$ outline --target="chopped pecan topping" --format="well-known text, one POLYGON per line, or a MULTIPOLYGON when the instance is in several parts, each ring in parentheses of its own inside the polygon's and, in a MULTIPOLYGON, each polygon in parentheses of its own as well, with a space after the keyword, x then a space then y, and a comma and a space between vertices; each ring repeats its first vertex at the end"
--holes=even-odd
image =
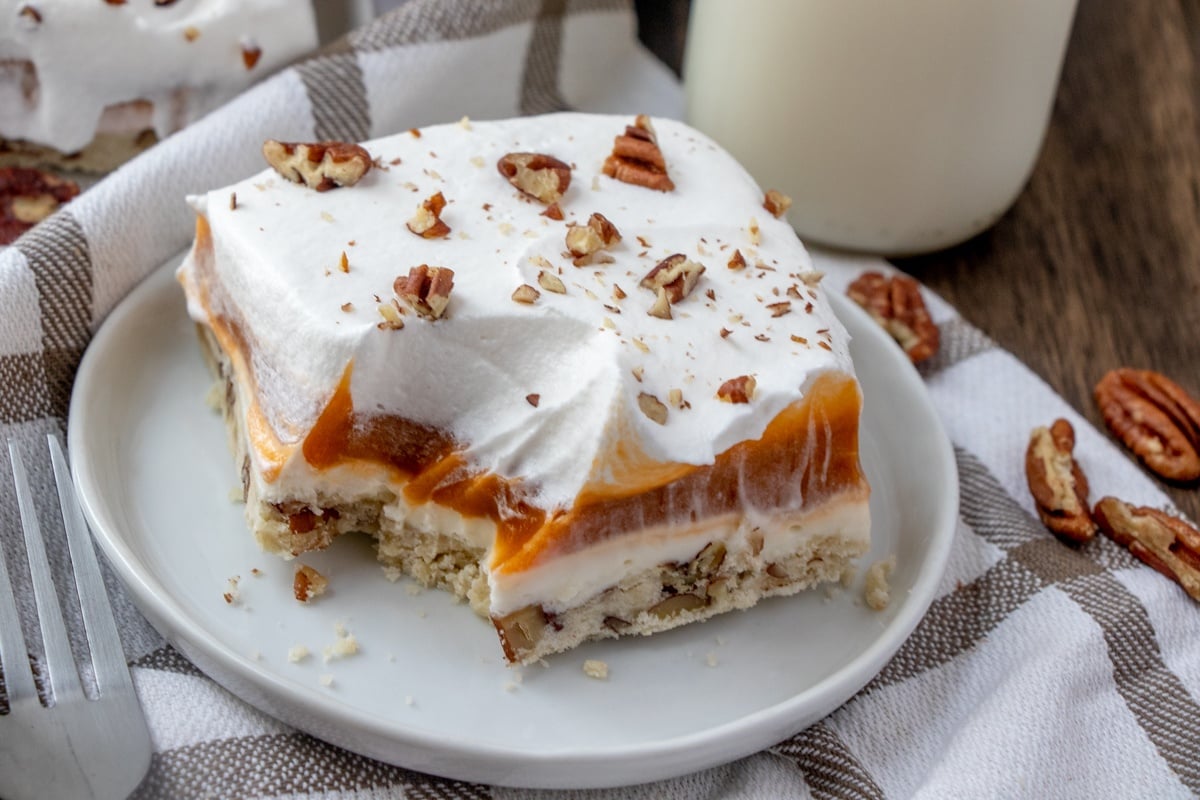
POLYGON ((670 319, 669 305, 678 303, 690 294, 706 269, 703 265, 689 260, 684 254, 677 253, 667 257, 657 264, 641 281, 639 285, 656 292, 656 302, 649 313, 653 316, 659 316, 670 319), (668 305, 663 309, 664 303, 668 305))
POLYGON ((541 287, 547 291, 559 294, 566 294, 566 288, 561 279, 555 274, 547 270, 540 270, 538 277, 538 282, 541 287))
POLYGON ((446 237, 452 230, 439 216, 447 203, 441 191, 422 201, 415 214, 407 223, 408 231, 427 239, 446 237))
POLYGON ((540 394, 536 393, 531 393, 526 396, 526 400, 532 407, 537 408, 540 402, 540 394))
POLYGON ((1200 532, 1185 521, 1153 508, 1133 506, 1113 497, 1104 497, 1095 505, 1094 516, 1101 529, 1116 542, 1127 548, 1133 555, 1177 583, 1195 600, 1200 601, 1200 532))
POLYGON ((773 189, 766 192, 763 205, 764 209, 777 218, 783 217, 792 204, 792 200, 789 196, 773 189))
POLYGON ((790 313, 791 309, 791 301, 781 301, 775 303, 767 304, 766 308, 771 311, 771 316, 774 318, 790 313))
POLYGON ((293 591, 295 599, 302 603, 306 603, 325 592, 328 586, 328 579, 317 570, 307 565, 298 565, 294 574, 293 591))
POLYGON ((33 5, 26 4, 18 10, 18 16, 27 21, 28 24, 35 25, 39 24, 43 21, 43 17, 40 11, 33 5))
POLYGON ((540 215, 558 221, 562 221, 564 217, 562 210, 558 203, 554 202, 549 205, 540 215))
POLYGON ((1095 401, 1108 428, 1154 472, 1167 480, 1190 483, 1200 478, 1200 404, 1180 386, 1162 374, 1153 371, 1123 368, 1109 371, 1095 387, 1095 401))
POLYGON ((329 141, 314 143, 290 143, 267 139, 262 148, 265 159, 280 175, 288 180, 305 185, 318 191, 326 191, 338 187, 355 185, 372 167, 372 159, 367 150, 359 145, 345 142, 329 141))
POLYGON ((861 274, 847 289, 847 294, 897 341, 914 364, 934 356, 939 346, 939 331, 928 312, 916 281, 905 275, 897 274, 890 278, 878 272, 871 271, 861 274))
POLYGON ((516 188, 524 194, 546 204, 552 204, 558 202, 568 189, 571 178, 571 169, 569 165, 549 155, 534 153, 510 153, 501 157, 497 163, 498 171, 516 188))
POLYGON ((756 381, 752 376, 742 375, 725 381, 719 388, 717 392, 718 399, 722 401, 736 404, 749 403, 755 393, 756 381))
POLYGON ((604 163, 602 172, 616 180, 660 191, 672 191, 675 187, 667 173, 665 160, 649 117, 645 115, 638 115, 633 126, 626 126, 625 132, 615 138, 613 150, 604 163))
POLYGON ((419 316, 431 320, 440 318, 444 315, 453 287, 454 271, 445 267, 433 267, 423 264, 410 269, 408 276, 398 276, 394 283, 395 294, 413 308, 419 316))
POLYGON ((1076 543, 1084 543, 1094 538, 1096 527, 1088 508, 1088 481, 1073 456, 1075 440, 1073 428, 1067 420, 1059 418, 1049 428, 1039 427, 1032 432, 1026 453, 1026 474, 1028 486, 1033 497, 1041 520, 1054 534, 1076 543))
POLYGON ((260 59, 262 54, 261 48, 254 42, 250 40, 244 40, 241 44, 241 52, 244 65, 247 70, 251 70, 256 66, 260 59))
POLYGON ((608 249, 621 240, 621 236, 614 224, 601 214, 592 213, 586 225, 569 225, 565 239, 568 250, 574 258, 574 266, 582 266, 592 263, 594 256, 604 249, 608 249))
POLYGON ((0 167, 0 244, 8 244, 14 241, 27 230, 79 194, 78 184, 36 169, 17 167, 0 167))
POLYGON ((638 404, 640 409, 644 415, 654 422, 660 425, 665 425, 668 417, 668 407, 651 394, 643 392, 638 394, 638 404))
POLYGON ((516 302, 524 304, 533 304, 540 296, 540 292, 532 286, 527 284, 522 284, 512 294, 511 299, 516 302))
POLYGON ((350 270, 348 257, 345 251, 342 250, 339 262, 339 268, 341 272, 345 273, 349 273, 350 270))
POLYGON ((739 249, 735 249, 727 264, 727 267, 732 270, 743 270, 746 266, 746 261, 739 249))
MULTIPOLYGON (((377 327, 382 330, 400 330, 405 327, 403 319, 399 308, 395 300, 378 304, 378 310, 382 318, 381 322, 377 323, 377 327)), ((342 310, 346 310, 345 305, 342 310)))

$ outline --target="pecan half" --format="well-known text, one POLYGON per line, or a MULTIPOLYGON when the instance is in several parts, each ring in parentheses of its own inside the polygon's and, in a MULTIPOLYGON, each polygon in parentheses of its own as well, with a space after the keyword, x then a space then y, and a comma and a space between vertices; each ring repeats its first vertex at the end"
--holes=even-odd
POLYGON ((648 116, 637 115, 634 125, 626 126, 625 132, 615 138, 612 152, 604 162, 603 169, 604 174, 623 182, 665 192, 676 188, 667 173, 665 159, 657 141, 655 132, 648 116))
POLYGON ((372 159, 367 150, 359 145, 345 142, 331 141, 312 143, 293 143, 268 140, 263 144, 262 151, 266 162, 287 180, 303 184, 318 191, 326 191, 338 187, 355 185, 371 169, 372 159))
POLYGON ((413 308, 420 317, 433 320, 442 317, 448 304, 453 285, 454 271, 445 267, 433 267, 423 264, 410 269, 408 276, 397 277, 393 286, 395 294, 413 308))
POLYGON ((1101 414, 1108 428, 1155 473, 1169 481, 1190 482, 1200 479, 1200 404, 1177 384, 1162 374, 1153 371, 1122 368, 1108 372, 1096 385, 1094 395, 1101 414))
POLYGON ((1200 601, 1200 532, 1185 521, 1153 508, 1136 507, 1110 496, 1101 499, 1095 506, 1094 515, 1102 530, 1115 541, 1128 549, 1134 556, 1178 583, 1194 599, 1200 601))
POLYGON ((37 169, 16 167, 0 168, 0 244, 8 244, 16 240, 19 236, 79 194, 79 187, 75 182, 62 179, 37 169))
POLYGON ((592 213, 586 225, 570 225, 566 231, 565 242, 568 250, 575 259, 576 267, 591 262, 589 257, 602 250, 609 248, 621 240, 621 236, 614 224, 601 214, 592 213))
POLYGON ((1097 526, 1091 517, 1087 503, 1088 485, 1086 477, 1073 457, 1075 440, 1073 428, 1067 420, 1059 418, 1049 428, 1039 427, 1032 432, 1026 453, 1026 476, 1029 489, 1035 501, 1041 521, 1055 534, 1075 543, 1083 543, 1093 539, 1097 526))
POLYGON ((510 153, 501 157, 497 163, 498 171, 516 188, 524 194, 548 205, 559 201, 568 189, 571 179, 571 167, 558 159, 548 155, 535 153, 510 153))
POLYGON ((874 271, 862 273, 847 289, 847 295, 859 305, 898 342, 914 364, 934 356, 939 348, 939 330, 931 318, 922 298, 918 283, 908 276, 899 274, 889 277, 874 271))
POLYGON ((427 239, 436 238, 443 238, 451 232, 451 228, 439 216, 447 203, 441 191, 422 201, 415 214, 406 224, 407 228, 413 233, 427 239))

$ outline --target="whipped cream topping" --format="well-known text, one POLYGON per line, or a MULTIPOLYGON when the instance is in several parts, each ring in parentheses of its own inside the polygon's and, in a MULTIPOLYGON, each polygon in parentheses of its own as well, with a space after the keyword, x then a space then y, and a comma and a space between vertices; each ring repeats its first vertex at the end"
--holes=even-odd
POLYGON ((93 140, 106 108, 143 99, 153 105, 149 122, 160 138, 193 121, 268 73, 316 46, 317 36, 311 3, 288 0, 180 0, 159 6, 152 0, 128 0, 119 6, 100 0, 0 0, 0 136, 40 143, 67 153, 77 151, 93 140))
MULTIPOLYGON (((764 192, 731 156, 702 134, 677 121, 653 121, 675 191, 661 193, 603 175, 602 164, 632 117, 558 114, 496 122, 468 122, 430 127, 364 143, 379 166, 355 186, 319 193, 268 171, 190 201, 212 226, 216 284, 235 312, 247 328, 261 409, 279 438, 291 448, 273 491, 303 493, 315 484, 299 447, 353 361, 350 389, 356 413, 398 415, 451 433, 472 466, 522 481, 537 506, 569 508, 584 487, 644 487, 654 464, 712 464, 715 456, 738 442, 758 438, 775 415, 804 396, 805 386, 827 370, 853 374, 847 336, 818 287, 810 258, 788 224, 763 209, 764 192), (393 280, 421 263, 454 269, 454 287, 444 318, 430 321, 407 310, 402 330, 383 328, 379 305, 393 301, 393 280), (560 202, 564 221, 547 218, 544 204, 524 197, 497 171, 497 160, 511 152, 545 153, 573 166, 571 184, 560 202), (707 268, 689 296, 672 305, 672 320, 649 315, 656 294, 638 284, 661 260, 679 252, 707 268), (575 267, 564 243, 569 223, 584 224, 597 211, 614 223, 623 238, 604 253, 612 262, 575 267), (447 201, 440 218, 452 229, 446 238, 421 239, 405 227, 422 201, 439 191, 447 201), (722 383, 742 375, 754 377, 757 387, 749 403, 726 403, 717 396, 722 383), (650 418, 638 402, 644 393, 666 406, 665 424, 650 418), (514 302, 511 294, 525 283, 541 293, 531 305, 514 302), (543 270, 561 279, 565 295, 538 286, 543 270), (743 255, 745 269, 727 267, 736 250, 743 255)), ((205 322, 206 312, 196 301, 193 255, 180 268, 192 315, 205 322)))

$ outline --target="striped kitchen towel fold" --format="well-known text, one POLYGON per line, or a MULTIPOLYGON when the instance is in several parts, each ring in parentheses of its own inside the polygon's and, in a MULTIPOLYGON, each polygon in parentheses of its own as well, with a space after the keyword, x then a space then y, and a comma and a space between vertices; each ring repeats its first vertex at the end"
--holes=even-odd
MULTIPOLYGON (((1102 433, 1094 429, 1033 374, 937 298, 927 295, 943 336, 940 355, 921 368, 931 399, 957 451, 962 511, 949 566, 931 610, 894 658, 859 694, 826 719, 763 753, 682 778, 619 790, 553 793, 466 784, 372 761, 304 735, 244 704, 197 670, 146 623, 110 573, 107 578, 155 745, 154 763, 137 797, 520 798, 1037 797, 1184 797, 1200 792, 1200 614, 1183 592, 1103 537, 1079 549, 1062 545, 1039 524, 1024 483, 1023 454, 1030 429, 1064 415, 1076 426, 1078 458, 1086 465, 1095 495, 1112 493, 1139 504, 1170 507, 1157 485, 1102 433)), ((358 140, 463 116, 492 118, 564 109, 680 116, 680 89, 668 71, 637 45, 629 4, 612 0, 412 0, 326 51, 284 71, 106 178, 0 254, 0 432, 23 443, 35 487, 49 509, 53 481, 37 440, 64 427, 74 373, 93 333, 124 294, 189 242, 193 218, 182 197, 233 181, 261 168, 258 146, 264 138, 358 140)), ((10 564, 21 564, 20 527, 6 466, 0 476, 0 543, 10 564)), ((864 268, 887 268, 881 261, 817 254, 831 290, 840 291, 864 268)), ((67 574, 62 531, 46 526, 57 572, 67 574)), ((17 572, 21 614, 32 625, 27 575, 17 572)), ((76 610, 71 635, 83 630, 76 610)))

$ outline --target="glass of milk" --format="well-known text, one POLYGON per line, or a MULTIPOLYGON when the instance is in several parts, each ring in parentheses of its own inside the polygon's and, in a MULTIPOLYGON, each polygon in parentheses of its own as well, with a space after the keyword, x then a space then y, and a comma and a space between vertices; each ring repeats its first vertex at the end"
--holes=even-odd
POLYGON ((1029 177, 1044 138, 1077 0, 693 0, 684 61, 684 79, 689 123, 710 135, 739 158, 764 188, 775 188, 794 198, 789 218, 802 238, 817 243, 893 256, 926 252, 959 243, 993 224, 1012 204, 1029 177))

